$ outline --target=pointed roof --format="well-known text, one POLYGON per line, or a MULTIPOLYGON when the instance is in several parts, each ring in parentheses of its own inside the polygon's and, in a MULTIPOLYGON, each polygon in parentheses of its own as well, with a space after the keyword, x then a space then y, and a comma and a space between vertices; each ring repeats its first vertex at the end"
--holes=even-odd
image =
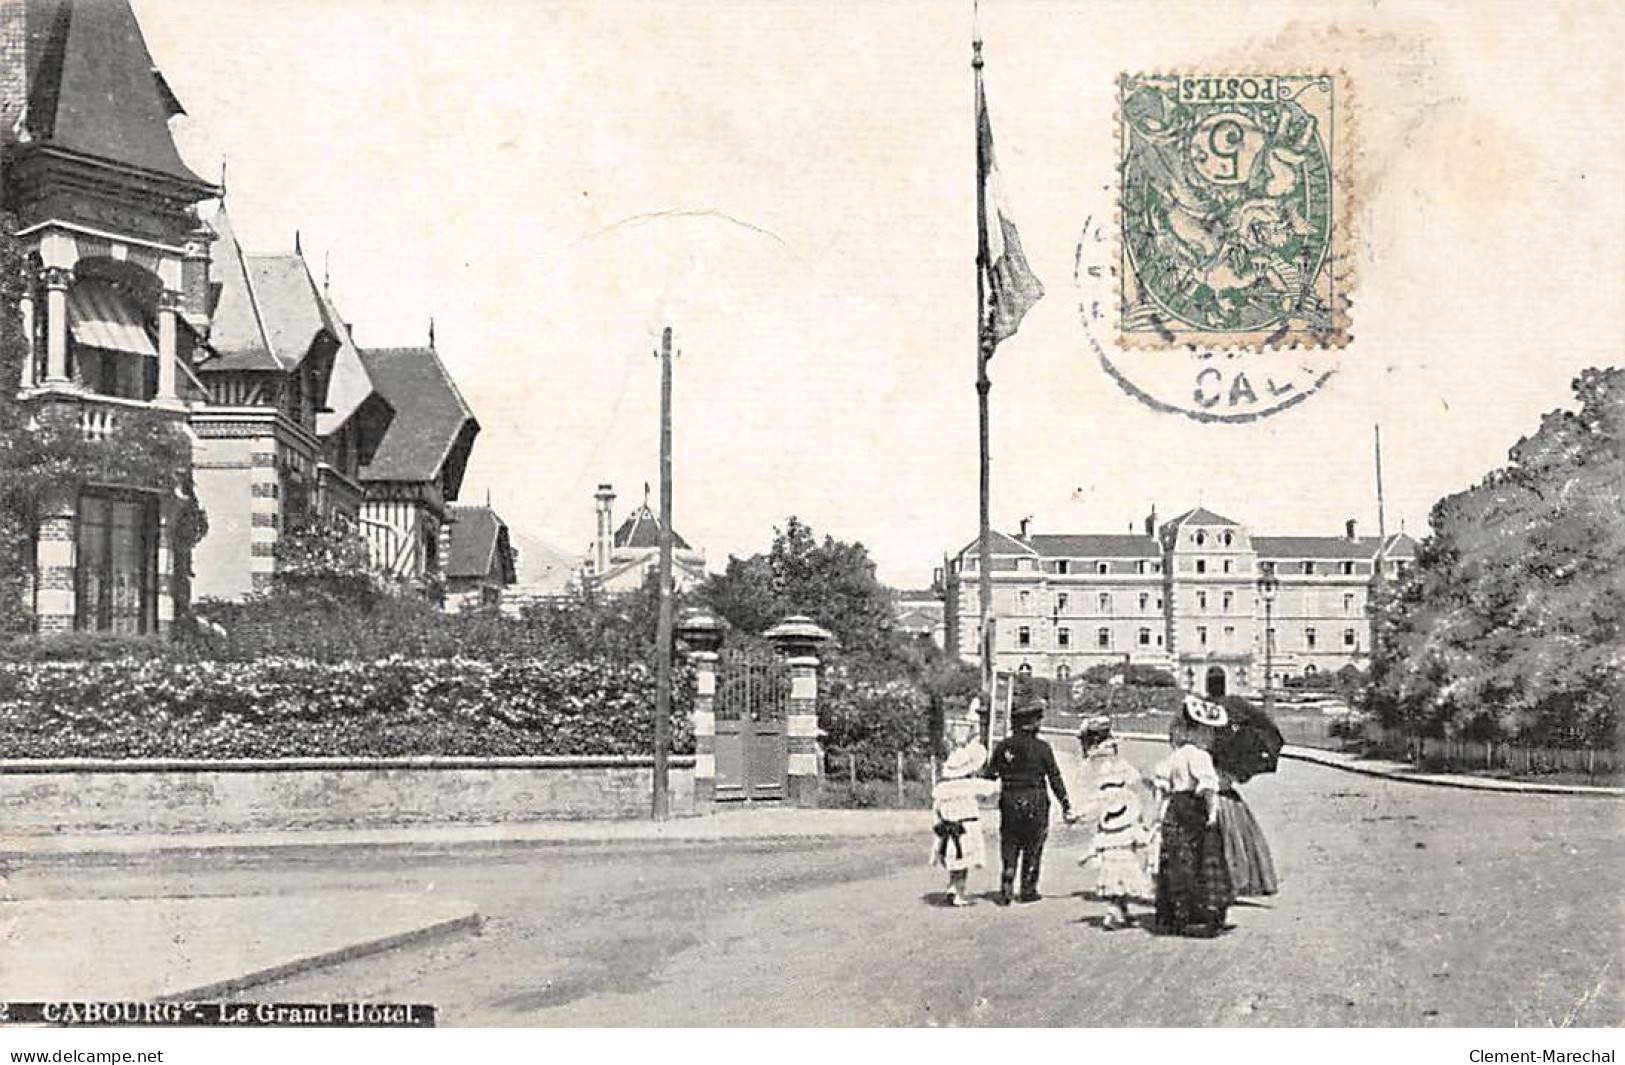
POLYGON ((455 499, 479 425, 433 348, 360 348, 361 360, 376 389, 396 412, 372 456, 372 461, 360 470, 361 481, 431 482, 446 474, 448 499, 455 499))
POLYGON ((507 526, 489 506, 450 507, 449 547, 444 571, 447 578, 485 578, 497 572, 503 584, 513 584, 515 580, 514 556, 510 544, 507 526))
POLYGON ((377 389, 353 340, 350 329, 332 301, 330 294, 325 289, 317 293, 319 309, 327 331, 338 340, 323 410, 317 416, 318 435, 328 436, 339 430, 366 405, 373 404, 392 411, 387 402, 377 389))
POLYGON ((1219 526, 1240 527, 1239 523, 1215 513, 1200 506, 1183 513, 1169 520, 1163 527, 1164 529, 1180 527, 1189 524, 1211 526, 1219 526))
POLYGON ((192 187, 199 200, 215 190, 189 169, 179 155, 167 122, 180 106, 159 76, 128 0, 26 0, 28 91, 24 125, 33 143, 163 176, 192 187))
POLYGON ((208 346, 220 356, 201 368, 212 371, 235 370, 284 370, 269 340, 248 262, 236 237, 227 212, 223 206, 209 223, 217 237, 212 251, 211 274, 212 304, 208 346))
MULTIPOLYGON (((996 555, 1036 555, 1037 553, 1032 546, 1016 538, 995 530, 990 530, 990 553, 996 555)), ((959 557, 978 551, 980 546, 979 536, 960 550, 959 557)))
MULTIPOLYGON (((659 548, 661 523, 646 501, 624 521, 614 534, 613 547, 637 549, 659 548)), ((672 537, 674 549, 690 550, 689 544, 674 530, 672 537)))
POLYGON ((218 356, 199 367, 206 372, 290 371, 300 366, 322 340, 333 346, 336 361, 344 355, 345 419, 368 397, 357 386, 366 377, 343 322, 317 284, 301 253, 267 256, 245 255, 235 236, 228 213, 223 206, 209 223, 216 236, 211 268, 212 312, 208 346, 218 356))

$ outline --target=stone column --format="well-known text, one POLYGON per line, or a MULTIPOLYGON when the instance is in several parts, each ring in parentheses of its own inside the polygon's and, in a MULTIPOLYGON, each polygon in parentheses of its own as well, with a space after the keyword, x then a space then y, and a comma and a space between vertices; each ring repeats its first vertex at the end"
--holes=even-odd
POLYGON ((43 271, 42 279, 46 287, 47 313, 47 360, 46 383, 64 385, 70 382, 68 367, 68 322, 67 295, 72 279, 71 271, 60 268, 48 268, 43 271))
POLYGON ((19 303, 23 339, 27 354, 21 369, 21 388, 26 390, 34 386, 36 377, 35 320, 34 299, 31 286, 20 296, 19 303))
POLYGON ((817 800, 822 772, 822 753, 817 714, 817 698, 819 659, 809 655, 790 658, 787 662, 791 676, 791 687, 786 722, 788 757, 786 797, 798 805, 814 805, 817 800))
POLYGON ((158 306, 158 326, 159 330, 157 387, 156 402, 163 405, 178 406, 180 402, 177 385, 177 366, 178 352, 177 317, 182 299, 181 292, 165 289, 160 296, 158 306))
POLYGON ((45 501, 41 511, 35 557, 37 588, 35 601, 37 606, 36 627, 41 634, 70 632, 75 623, 76 501, 69 493, 55 493, 45 501))
POLYGON ((716 651, 702 650, 690 652, 689 659, 696 671, 696 687, 691 717, 695 748, 694 783, 695 813, 707 813, 711 811, 715 798, 716 763, 715 758, 715 696, 720 655, 716 651))

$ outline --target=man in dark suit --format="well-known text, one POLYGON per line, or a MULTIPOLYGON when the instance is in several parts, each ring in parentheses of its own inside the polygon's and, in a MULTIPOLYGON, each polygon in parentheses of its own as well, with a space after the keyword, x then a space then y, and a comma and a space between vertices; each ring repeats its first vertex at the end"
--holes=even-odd
POLYGON ((1041 700, 1012 712, 1013 735, 996 746, 985 773, 1002 781, 1000 800, 1000 829, 1002 865, 1000 905, 1008 905, 1020 866, 1020 902, 1039 901, 1038 882, 1050 816, 1049 791, 1053 790, 1067 821, 1073 818, 1067 793, 1051 747, 1038 734, 1046 706, 1041 700))

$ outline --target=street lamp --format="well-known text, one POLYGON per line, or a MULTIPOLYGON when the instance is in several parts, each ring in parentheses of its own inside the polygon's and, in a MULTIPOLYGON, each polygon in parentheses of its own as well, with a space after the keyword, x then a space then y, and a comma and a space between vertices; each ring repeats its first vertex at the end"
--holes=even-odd
POLYGON ((1265 648, 1265 674, 1264 705, 1265 713, 1269 714, 1272 710, 1273 644, 1273 632, 1272 609, 1279 586, 1273 562, 1262 562, 1260 566, 1261 572, 1257 582, 1257 588, 1265 606, 1266 624, 1264 636, 1265 648))

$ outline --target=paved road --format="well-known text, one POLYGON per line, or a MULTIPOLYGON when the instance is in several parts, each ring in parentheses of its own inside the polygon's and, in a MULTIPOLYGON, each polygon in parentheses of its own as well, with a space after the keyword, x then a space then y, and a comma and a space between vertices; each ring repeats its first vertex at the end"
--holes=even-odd
MULTIPOLYGON (((435 1002, 449 1025, 832 1025, 836 1024, 1422 1026, 1613 1026, 1625 1023, 1621 977, 1622 804, 1611 800, 1485 794, 1396 784, 1291 762, 1246 790, 1275 847, 1284 893, 1266 905, 1234 910, 1235 931, 1217 941, 1183 940, 1099 929, 1073 859, 1086 840, 1081 827, 1054 833, 1042 904, 956 911, 933 905, 941 876, 923 864, 927 841, 916 839, 342 851, 330 848, 276 855, 165 856, 132 863, 27 864, 9 878, 13 895, 284 894, 296 922, 302 893, 350 889, 469 898, 488 917, 483 932, 358 960, 260 988, 247 997, 286 1001, 356 999, 435 1002)), ((1128 752, 1142 764, 1158 753, 1148 745, 1128 752)), ((987 869, 975 886, 989 888, 997 875, 987 869)))

